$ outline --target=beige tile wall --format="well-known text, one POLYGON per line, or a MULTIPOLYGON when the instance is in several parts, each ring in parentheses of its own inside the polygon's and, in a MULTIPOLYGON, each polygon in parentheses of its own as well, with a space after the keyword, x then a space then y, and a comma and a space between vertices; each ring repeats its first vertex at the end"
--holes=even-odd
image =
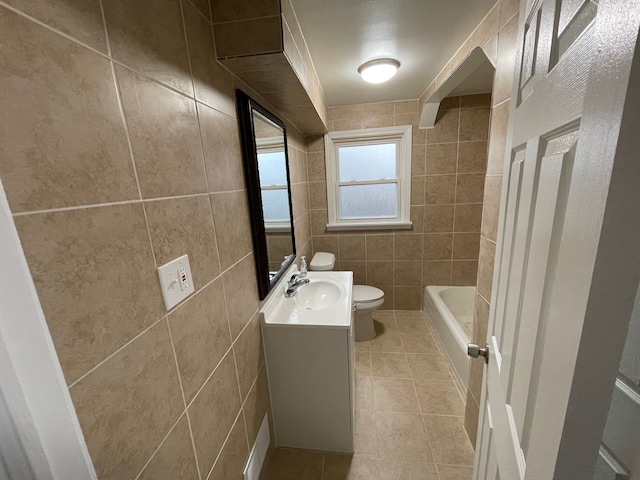
POLYGON ((218 59, 247 83, 257 89, 274 105, 305 132, 320 134, 326 132, 327 108, 325 98, 300 26, 290 0, 252 0, 240 2, 233 0, 212 0, 211 6, 218 59))
POLYGON ((442 104, 434 130, 418 130, 418 101, 413 100, 330 107, 329 129, 333 131, 401 125, 413 125, 411 218, 413 225, 412 230, 360 231, 330 232, 326 230, 327 215, 324 147, 321 139, 314 142, 308 153, 313 250, 335 252, 339 268, 353 270, 356 282, 378 287, 385 291, 384 309, 420 309, 424 285, 475 285, 478 259, 484 182, 486 170, 490 99, 489 94, 447 98, 442 104))
MULTIPOLYGON (((503 166, 505 157, 505 146, 516 49, 519 0, 499 0, 492 9, 471 34, 420 98, 421 105, 442 83, 474 47, 481 46, 496 68, 492 93, 491 120, 489 138, 487 173, 485 180, 477 284, 478 288, 476 297, 474 321, 474 342, 480 344, 485 342, 488 323, 496 245, 503 166)), ((465 425, 471 440, 475 445, 484 364, 479 360, 473 360, 471 364, 470 385, 467 395, 465 425)))
MULTIPOLYGON (((260 303, 258 299, 233 87, 240 86, 256 98, 256 94, 216 62, 210 13, 207 0, 158 0, 150 4, 120 0, 51 1, 11 0, 0 3, 0 172, 35 284, 91 455, 100 479, 169 478, 201 479, 238 477, 263 417, 270 407, 257 313, 260 303), (155 267, 184 253, 189 255, 197 293, 166 314, 155 267)), ((288 129, 298 251, 311 252, 305 143, 302 134, 290 123, 288 129)))

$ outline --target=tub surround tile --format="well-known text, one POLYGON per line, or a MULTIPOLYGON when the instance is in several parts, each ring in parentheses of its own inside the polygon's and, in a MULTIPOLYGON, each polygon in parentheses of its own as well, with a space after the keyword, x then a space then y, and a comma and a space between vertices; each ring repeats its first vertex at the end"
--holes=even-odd
POLYGON ((231 345, 226 309, 219 307, 225 304, 222 281, 219 279, 198 292, 170 314, 169 321, 186 400, 188 404, 192 400, 231 345))
POLYGON ((496 247, 495 243, 482 237, 481 236, 479 265, 478 272, 478 292, 486 299, 490 299, 491 295, 495 254, 496 247))
POLYGON ((455 143, 448 143, 444 144, 429 144, 426 153, 426 165, 425 174, 429 175, 456 174, 456 167, 458 151, 458 145, 455 143))
POLYGON ((476 204, 459 204, 455 206, 454 223, 454 232, 479 232, 481 227, 482 215, 482 206, 481 202, 476 204))
POLYGON ((488 127, 491 108, 487 107, 480 108, 462 109, 460 111, 460 141, 468 141, 487 140, 488 136, 488 127))
MULTIPOLYGON (((2 7, 0 11, 0 77, 3 87, 0 93, 0 108, 12 114, 3 116, 1 121, 3 153, 0 172, 13 213, 54 208, 130 200, 139 198, 116 92, 108 60, 2 7)), ((16 7, 24 2, 48 17, 54 14, 52 1, 22 2, 15 1, 16 7)), ((91 2, 76 2, 86 5, 79 10, 91 9, 91 2)))
POLYGON ((482 222, 482 235, 493 241, 497 241, 497 232, 499 219, 500 201, 502 186, 502 175, 490 175, 486 176, 483 205, 482 222))
POLYGON ((186 415, 182 415, 160 447, 138 478, 141 480, 155 480, 159 478, 172 478, 190 480, 194 480, 198 479, 198 473, 186 415))
POLYGON ((416 261, 396 261, 394 264, 394 285, 401 286, 420 286, 422 278, 422 262, 416 261))
POLYGON ((425 261, 423 264, 423 286, 436 285, 450 285, 451 281, 452 261, 425 261))
POLYGON ((422 292, 421 287, 403 287, 393 287, 394 297, 394 308, 397 310, 412 310, 419 309, 421 304, 422 292))
POLYGON ((485 173, 471 173, 469 174, 461 174, 456 176, 456 203, 482 203, 484 194, 485 173))
POLYGON ((480 233, 455 233, 453 240, 453 260, 477 260, 479 256, 480 237, 480 233))
POLYGON ((424 208, 424 233, 444 233, 453 231, 454 215, 454 205, 426 205, 424 208))
POLYGON ((149 330, 73 386, 70 392, 87 444, 93 463, 100 478, 109 479, 135 478, 179 417, 184 407, 177 373, 166 322, 161 320, 149 330))
POLYGON ((422 235, 416 234, 408 234, 406 235, 397 235, 394 239, 394 260, 422 260, 422 235))
POLYGON ((121 92, 140 188, 143 198, 155 198, 207 192, 204 162, 196 110, 194 101, 116 64, 116 73, 121 92))
POLYGON ((435 125, 433 129, 429 130, 427 137, 427 142, 428 144, 456 142, 458 138, 459 120, 459 110, 456 109, 448 110, 441 108, 437 115, 435 125))
POLYGON ((489 142, 487 172, 489 174, 502 174, 504 168, 506 140, 510 107, 510 101, 506 100, 493 108, 492 113, 490 127, 490 133, 491 141, 489 142))
POLYGON ((475 286, 477 281, 478 267, 478 261, 474 260, 454 260, 452 263, 452 285, 457 286, 475 286))
POLYGON ((485 174, 487 169, 487 150, 488 146, 487 141, 468 141, 459 143, 458 160, 457 167, 459 173, 480 173, 485 174))
POLYGON ((474 449, 475 449, 477 441, 477 435, 479 416, 479 408, 474 397, 470 391, 467 391, 464 420, 464 426, 470 441, 474 449))
POLYGON ((456 175, 435 175, 431 176, 426 176, 425 185, 425 205, 440 204, 451 204, 455 203, 456 189, 456 175))
POLYGON ((182 17, 180 0, 162 0, 152 3, 144 2, 140 3, 123 0, 103 0, 104 14, 113 58, 147 75, 188 95, 193 95, 192 82, 189 73, 189 63, 183 23, 175 20, 182 17))
POLYGON ((445 233, 441 234, 424 234, 424 260, 450 260, 452 256, 453 246, 453 235, 450 233, 445 233))

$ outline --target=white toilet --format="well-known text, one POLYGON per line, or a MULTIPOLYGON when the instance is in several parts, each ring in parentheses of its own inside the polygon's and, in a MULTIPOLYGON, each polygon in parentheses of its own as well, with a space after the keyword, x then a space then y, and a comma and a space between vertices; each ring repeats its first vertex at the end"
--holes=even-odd
MULTIPOLYGON (((384 292, 377 288, 364 285, 353 285, 353 303, 356 307, 355 314, 355 337, 356 341, 370 340, 376 336, 372 315, 373 312, 383 304, 384 300, 384 292)), ((309 266, 310 270, 314 271, 326 271, 333 270, 335 263, 335 254, 324 252, 316 252, 313 257, 309 266)))

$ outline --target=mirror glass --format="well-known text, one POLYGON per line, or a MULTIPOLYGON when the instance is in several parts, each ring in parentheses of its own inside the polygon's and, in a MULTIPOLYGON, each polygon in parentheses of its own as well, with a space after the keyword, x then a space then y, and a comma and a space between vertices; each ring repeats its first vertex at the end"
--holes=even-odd
POLYGON ((295 258, 295 242, 294 237, 287 149, 286 130, 283 122, 238 89, 237 94, 239 118, 243 148, 244 165, 250 208, 258 285, 260 298, 263 299, 295 258))

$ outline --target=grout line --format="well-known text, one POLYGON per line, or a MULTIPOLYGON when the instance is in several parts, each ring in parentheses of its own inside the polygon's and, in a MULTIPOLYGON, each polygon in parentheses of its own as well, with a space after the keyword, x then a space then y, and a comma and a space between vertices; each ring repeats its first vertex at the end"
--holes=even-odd
MULTIPOLYGON (((232 425, 214 461, 205 478, 207 480, 210 478, 213 471, 224 450, 229 439, 239 420, 241 415, 243 415, 243 411, 241 406, 238 412, 232 425)), ((245 426, 246 429, 246 423, 245 426)), ((249 451, 250 454, 250 448, 249 451)), ((244 417, 243 420, 244 422, 244 417)))
POLYGON ((166 325, 170 340, 173 355, 183 401, 185 415, 187 416, 188 427, 193 450, 196 467, 199 479, 202 480, 197 452, 195 444, 195 441, 187 409, 186 396, 185 396, 183 384, 180 371, 179 364, 171 330, 169 323, 169 319, 167 314, 166 321, 166 325))
MULTIPOLYGON (((69 390, 71 388, 101 366, 112 358, 142 335, 152 328, 158 323, 183 306, 193 297, 198 294, 225 274, 251 255, 252 251, 246 255, 218 275, 192 294, 185 300, 164 314, 157 320, 134 336, 120 347, 97 364, 77 379, 68 385, 69 390)), ((238 336, 242 334, 243 329, 238 336)))
POLYGON ((184 415, 186 415, 186 411, 183 412, 172 426, 169 431, 162 440, 158 446, 153 452, 138 474, 136 475, 135 480, 138 480, 144 471, 151 462, 157 453, 161 448, 167 439, 174 430, 184 415))
MULTIPOLYGON (((78 45, 88 49, 106 58, 110 58, 105 53, 91 46, 60 30, 59 30, 48 24, 39 20, 32 16, 8 4, 4 1, 0 0, 0 6, 5 8, 18 15, 37 24, 42 27, 67 39, 78 45)), ((105 17, 103 13, 103 24, 105 21, 105 17)))
POLYGON ((159 319, 155 321, 147 327, 145 328, 128 341, 89 370, 71 383, 68 386, 69 390, 76 385, 90 374, 100 367, 128 346, 157 325, 160 322, 167 317, 167 313, 159 319))

